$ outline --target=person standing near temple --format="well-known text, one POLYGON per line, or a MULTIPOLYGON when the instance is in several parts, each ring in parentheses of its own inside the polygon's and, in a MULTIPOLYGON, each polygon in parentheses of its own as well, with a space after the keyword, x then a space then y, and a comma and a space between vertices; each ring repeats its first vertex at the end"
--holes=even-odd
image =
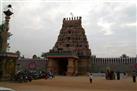
POLYGON ((136 72, 134 70, 132 73, 133 82, 136 83, 136 72))
POLYGON ((92 73, 90 73, 88 74, 90 83, 92 83, 92 79, 93 79, 92 73))
POLYGON ((117 74, 117 80, 120 80, 120 72, 119 71, 115 74, 117 74))

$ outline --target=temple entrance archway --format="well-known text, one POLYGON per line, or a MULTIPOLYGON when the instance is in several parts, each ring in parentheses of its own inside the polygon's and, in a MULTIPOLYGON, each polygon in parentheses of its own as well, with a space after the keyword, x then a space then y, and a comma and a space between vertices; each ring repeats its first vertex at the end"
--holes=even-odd
POLYGON ((50 71, 54 72, 55 75, 60 75, 64 76, 69 75, 77 75, 78 69, 76 68, 78 68, 77 64, 78 62, 77 58, 72 57, 68 57, 56 56, 48 56, 48 61, 47 70, 50 71))
POLYGON ((67 73, 68 60, 69 59, 63 58, 59 58, 61 59, 57 59, 57 64, 58 68, 57 66, 58 73, 57 71, 58 75, 66 75, 67 73))

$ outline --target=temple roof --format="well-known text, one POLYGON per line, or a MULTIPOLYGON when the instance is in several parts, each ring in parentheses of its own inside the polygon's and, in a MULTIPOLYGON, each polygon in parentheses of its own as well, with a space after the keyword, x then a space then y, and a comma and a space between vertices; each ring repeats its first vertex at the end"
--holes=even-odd
POLYGON ((78 59, 78 56, 74 54, 66 53, 47 53, 47 58, 74 58, 78 59))
POLYGON ((64 18, 63 21, 63 25, 61 26, 66 27, 82 27, 81 23, 82 19, 82 17, 67 17, 69 18, 64 18))
POLYGON ((18 58, 18 57, 17 53, 9 52, 0 52, 0 57, 5 57, 14 58, 18 58))

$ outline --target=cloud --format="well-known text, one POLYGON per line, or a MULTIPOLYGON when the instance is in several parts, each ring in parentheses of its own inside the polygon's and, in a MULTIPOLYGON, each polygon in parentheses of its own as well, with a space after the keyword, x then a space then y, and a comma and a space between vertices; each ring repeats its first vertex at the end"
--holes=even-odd
POLYGON ((12 4, 14 10, 14 14, 11 18, 10 25, 10 32, 14 35, 10 38, 9 43, 10 41, 11 51, 13 51, 20 50, 22 54, 26 56, 26 57, 30 57, 34 54, 38 54, 39 56, 42 52, 46 52, 53 47, 56 41, 59 34, 59 30, 60 30, 62 25, 62 21, 64 17, 71 17, 70 12, 71 12, 76 16, 82 16, 82 24, 85 30, 89 43, 92 53, 98 56, 119 56, 123 53, 126 53, 130 55, 130 56, 134 56, 136 51, 136 42, 137 44, 136 37, 136 4, 134 3, 129 3, 129 1, 123 2, 124 1, 118 2, 113 2, 103 1, 101 2, 93 0, 92 2, 91 0, 85 1, 69 1, 51 2, 40 0, 41 1, 35 0, 35 2, 27 1, 23 1, 15 0, 11 2, 6 2, 5 1, 1 4, 4 6, 10 3, 12 4))
POLYGON ((104 22, 101 18, 98 23, 97 24, 97 25, 102 27, 102 29, 100 30, 105 31, 104 35, 109 35, 113 34, 111 30, 111 26, 113 23, 104 22))
POLYGON ((92 50, 92 53, 97 55, 100 56, 106 56, 104 57, 113 56, 118 56, 122 54, 122 53, 126 53, 131 56, 135 55, 137 51, 136 46, 137 41, 136 40, 136 33, 137 35, 136 28, 136 4, 130 3, 121 3, 121 2, 116 4, 114 3, 109 3, 109 4, 105 2, 105 3, 97 5, 98 8, 92 9, 90 12, 89 17, 90 22, 88 25, 87 31, 88 30, 90 30, 87 35, 89 40, 89 44, 92 50))

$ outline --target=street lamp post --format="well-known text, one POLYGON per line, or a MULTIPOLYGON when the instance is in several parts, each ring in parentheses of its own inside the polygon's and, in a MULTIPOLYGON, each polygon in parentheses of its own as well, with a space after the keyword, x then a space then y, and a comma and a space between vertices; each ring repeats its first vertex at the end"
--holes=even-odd
POLYGON ((8 46, 9 48, 9 43, 7 41, 10 36, 9 29, 9 25, 10 17, 13 13, 12 10, 12 6, 9 4, 3 12, 5 16, 5 21, 2 27, 2 30, 0 32, 1 43, 0 44, 1 45, 0 48, 0 55, 1 53, 0 58, 2 66, 1 65, 0 69, 2 69, 0 73, 1 74, 1 78, 0 80, 11 80, 9 79, 13 78, 14 74, 15 74, 16 60, 18 59, 18 55, 15 53, 11 52, 7 52, 8 46))
POLYGON ((12 6, 9 4, 5 10, 3 12, 5 16, 5 20, 4 24, 3 31, 0 35, 2 38, 2 52, 6 52, 9 46, 9 43, 7 43, 8 38, 10 35, 9 31, 8 33, 9 29, 9 23, 10 17, 13 13, 12 10, 12 6))

